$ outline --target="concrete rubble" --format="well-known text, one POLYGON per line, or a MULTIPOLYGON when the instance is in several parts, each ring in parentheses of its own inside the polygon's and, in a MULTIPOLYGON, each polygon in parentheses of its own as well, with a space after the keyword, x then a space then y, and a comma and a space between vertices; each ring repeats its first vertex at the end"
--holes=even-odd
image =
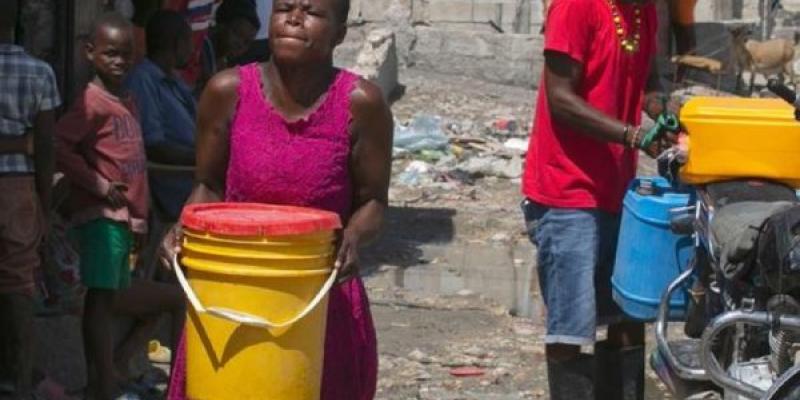
POLYGON ((398 60, 394 33, 388 29, 378 29, 369 33, 364 43, 363 47, 359 53, 356 60, 356 66, 352 70, 377 85, 382 91, 387 100, 395 93, 399 86, 398 77, 398 60))
MULTIPOLYGON (((345 42, 337 51, 336 64, 352 68, 357 65, 357 58, 369 36, 375 29, 389 29, 395 34, 398 63, 404 67, 415 67, 446 74, 458 74, 492 82, 532 87, 541 73, 542 58, 540 50, 542 46, 542 37, 538 34, 503 34, 492 28, 489 22, 496 20, 496 5, 483 2, 472 3, 460 1, 451 2, 432 0, 372 0, 352 2, 349 34, 345 42)), ((506 8, 509 32, 515 1, 509 0, 498 4, 506 8)), ((538 28, 532 27, 531 32, 538 32, 538 28)))

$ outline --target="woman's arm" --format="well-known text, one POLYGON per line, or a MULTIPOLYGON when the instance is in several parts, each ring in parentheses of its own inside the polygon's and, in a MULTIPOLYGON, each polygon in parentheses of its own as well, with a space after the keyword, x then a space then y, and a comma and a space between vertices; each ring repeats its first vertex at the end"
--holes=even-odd
POLYGON ((382 225, 384 213, 388 203, 388 194, 391 172, 391 157, 393 134, 393 119, 389 107, 384 100, 381 91, 374 84, 361 80, 351 98, 351 111, 353 118, 351 129, 353 143, 350 167, 354 184, 354 212, 342 234, 336 265, 344 280, 357 274, 358 248, 376 237, 382 225))
POLYGON ((239 84, 239 77, 236 69, 228 69, 214 76, 208 83, 200 99, 198 107, 195 184, 194 190, 186 204, 214 202, 222 201, 224 197, 225 185, 225 179, 228 167, 230 138, 229 125, 234 115, 237 99, 237 88, 239 84))

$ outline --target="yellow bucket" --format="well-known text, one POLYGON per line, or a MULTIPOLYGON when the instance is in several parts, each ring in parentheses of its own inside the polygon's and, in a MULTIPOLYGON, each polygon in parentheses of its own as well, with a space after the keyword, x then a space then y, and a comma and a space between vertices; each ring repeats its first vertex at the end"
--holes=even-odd
POLYGON ((184 233, 180 260, 187 270, 188 280, 179 267, 174 269, 191 305, 186 327, 187 369, 187 397, 193 400, 265 400, 313 400, 319 398, 323 363, 328 291, 335 282, 336 274, 331 268, 334 255, 334 231, 340 227, 338 215, 302 208, 239 203, 193 205, 186 208, 182 217, 184 233))

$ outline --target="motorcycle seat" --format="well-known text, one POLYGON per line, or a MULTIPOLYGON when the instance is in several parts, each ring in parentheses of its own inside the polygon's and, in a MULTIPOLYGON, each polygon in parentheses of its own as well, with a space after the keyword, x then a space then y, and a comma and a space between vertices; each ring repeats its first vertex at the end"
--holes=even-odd
POLYGON ((796 205, 798 201, 777 201, 773 202, 757 201, 745 201, 732 203, 718 210, 711 224, 712 237, 715 244, 715 255, 720 261, 721 272, 729 279, 734 279, 747 271, 749 263, 746 262, 754 250, 762 226, 769 217, 775 214, 786 210, 796 205))
POLYGON ((759 180, 753 180, 745 181, 741 180, 731 181, 719 182, 706 185, 703 189, 706 199, 714 209, 718 212, 723 208, 732 204, 743 202, 790 202, 797 203, 798 199, 795 190, 785 185, 771 181, 759 180))

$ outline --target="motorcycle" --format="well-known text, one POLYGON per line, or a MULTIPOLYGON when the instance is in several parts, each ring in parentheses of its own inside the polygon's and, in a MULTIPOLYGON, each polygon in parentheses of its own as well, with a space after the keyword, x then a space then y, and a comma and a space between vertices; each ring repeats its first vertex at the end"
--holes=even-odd
MULTIPOLYGON (((693 203, 672 219, 670 227, 674 234, 690 236, 694 242, 690 264, 667 288, 662 295, 655 326, 656 348, 649 361, 659 378, 677 398, 689 398, 714 390, 726 400, 754 399, 773 400, 800 399, 800 260, 800 202, 794 189, 787 184, 772 180, 743 178, 690 186, 693 203), (683 338, 671 338, 669 302, 674 294, 688 289, 688 306, 685 316, 683 338)), ((684 161, 677 151, 659 159, 659 171, 676 185, 681 185, 678 171, 684 161)), ((800 122, 800 100, 792 90, 772 80, 767 88, 796 107, 795 119, 800 122)))

